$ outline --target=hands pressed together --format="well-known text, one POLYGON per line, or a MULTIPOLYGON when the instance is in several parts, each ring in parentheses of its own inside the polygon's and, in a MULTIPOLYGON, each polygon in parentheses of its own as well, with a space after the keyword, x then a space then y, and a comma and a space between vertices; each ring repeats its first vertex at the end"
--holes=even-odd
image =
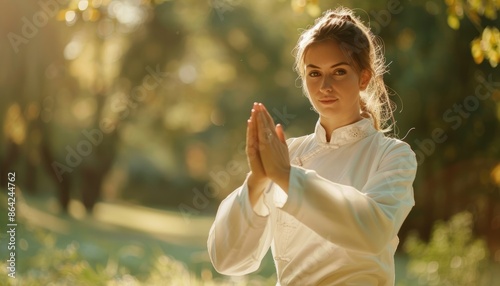
POLYGON ((253 207, 268 184, 272 181, 280 186, 287 193, 288 189, 290 170, 290 165, 289 154, 283 129, 280 124, 275 125, 272 118, 263 104, 259 103, 254 103, 250 119, 248 120, 246 149, 247 159, 251 171, 248 182, 250 201, 253 207))

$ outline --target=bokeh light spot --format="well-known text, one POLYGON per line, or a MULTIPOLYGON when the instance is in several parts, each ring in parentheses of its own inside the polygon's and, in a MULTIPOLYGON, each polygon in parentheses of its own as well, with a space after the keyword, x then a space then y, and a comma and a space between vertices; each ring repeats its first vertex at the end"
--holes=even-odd
POLYGON ((182 82, 186 84, 188 84, 192 83, 196 80, 197 76, 197 72, 194 66, 187 64, 189 65, 183 65, 179 70, 179 77, 182 82))

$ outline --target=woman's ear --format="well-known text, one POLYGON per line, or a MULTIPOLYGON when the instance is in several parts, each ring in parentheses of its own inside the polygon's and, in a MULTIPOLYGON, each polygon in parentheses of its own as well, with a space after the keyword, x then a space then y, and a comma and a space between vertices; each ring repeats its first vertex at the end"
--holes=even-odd
POLYGON ((365 69, 361 71, 359 85, 361 91, 364 91, 367 87, 371 79, 371 72, 365 69))

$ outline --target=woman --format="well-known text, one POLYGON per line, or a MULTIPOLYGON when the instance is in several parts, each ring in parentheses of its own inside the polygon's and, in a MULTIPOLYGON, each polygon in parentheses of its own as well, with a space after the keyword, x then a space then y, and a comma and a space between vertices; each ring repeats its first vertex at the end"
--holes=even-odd
POLYGON ((314 26, 302 34, 296 47, 296 68, 303 82, 304 92, 319 115, 314 134, 285 140, 282 127, 275 124, 263 104, 254 104, 247 128, 247 157, 251 171, 242 186, 229 195, 221 204, 208 238, 208 248, 213 265, 218 272, 228 275, 243 275, 257 270, 263 257, 271 246, 277 271, 278 285, 395 285, 394 254, 399 241, 397 233, 414 204, 412 184, 416 173, 415 155, 405 142, 384 136, 393 112, 383 80, 384 59, 373 35, 350 10, 340 8, 334 11, 327 11, 316 21, 314 26))

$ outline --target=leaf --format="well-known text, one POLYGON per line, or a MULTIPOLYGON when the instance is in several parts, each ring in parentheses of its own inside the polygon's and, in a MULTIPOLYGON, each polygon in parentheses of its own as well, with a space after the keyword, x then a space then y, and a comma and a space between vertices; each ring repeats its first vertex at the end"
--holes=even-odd
POLYGON ((497 11, 496 7, 494 7, 492 3, 491 4, 486 6, 484 12, 484 16, 489 19, 494 20, 497 18, 497 11))
POLYGON ((484 59, 484 54, 481 47, 481 39, 479 38, 475 38, 471 43, 471 50, 472 56, 476 64, 481 64, 484 59))
POLYGON ((481 48, 483 53, 485 57, 489 62, 492 67, 496 67, 500 60, 500 31, 495 27, 485 27, 482 33, 481 48))
POLYGON ((497 67, 498 63, 498 60, 496 58, 492 57, 490 57, 489 60, 490 65, 494 68, 497 67))
POLYGON ((458 17, 455 15, 448 15, 448 19, 447 20, 448 24, 452 29, 457 30, 459 29, 460 25, 460 23, 458 17))

